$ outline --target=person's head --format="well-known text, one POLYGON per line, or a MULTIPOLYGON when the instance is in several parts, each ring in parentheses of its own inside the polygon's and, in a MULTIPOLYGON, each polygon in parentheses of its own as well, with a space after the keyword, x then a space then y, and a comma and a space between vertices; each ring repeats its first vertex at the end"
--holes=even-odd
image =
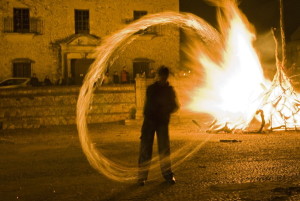
POLYGON ((169 70, 167 66, 161 66, 158 70, 158 77, 160 82, 165 83, 167 80, 169 76, 169 70))
POLYGON ((36 77, 36 73, 33 73, 32 77, 36 77))

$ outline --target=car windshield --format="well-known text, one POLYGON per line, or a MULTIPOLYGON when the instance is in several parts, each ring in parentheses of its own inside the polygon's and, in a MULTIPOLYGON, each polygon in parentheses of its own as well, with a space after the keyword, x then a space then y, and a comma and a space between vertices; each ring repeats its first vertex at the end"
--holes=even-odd
POLYGON ((17 85, 24 83, 26 80, 27 79, 8 79, 10 80, 6 80, 1 83, 0 82, 0 86, 4 86, 17 85))

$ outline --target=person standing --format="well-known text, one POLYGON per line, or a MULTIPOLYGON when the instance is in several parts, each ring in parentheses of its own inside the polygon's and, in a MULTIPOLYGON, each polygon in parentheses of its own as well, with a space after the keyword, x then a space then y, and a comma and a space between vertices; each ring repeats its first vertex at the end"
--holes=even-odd
POLYGON ((121 72, 121 82, 122 84, 129 83, 129 73, 127 71, 125 66, 124 66, 122 71, 121 72))
POLYGON ((51 86, 52 84, 52 83, 48 76, 46 76, 44 80, 44 85, 47 86, 51 86))
POLYGON ((38 78, 37 78, 35 73, 34 72, 30 80, 31 87, 32 86, 36 87, 39 86, 39 82, 38 78))
POLYGON ((115 84, 119 84, 119 76, 117 71, 114 71, 113 78, 113 83, 115 84))
POLYGON ((138 163, 139 165, 138 180, 138 184, 142 186, 144 185, 148 177, 148 173, 151 162, 154 137, 156 132, 158 144, 158 150, 160 158, 160 165, 162 174, 166 181, 171 184, 175 184, 176 183, 174 175, 171 169, 170 151, 169 130, 169 122, 171 113, 173 113, 177 111, 179 107, 177 101, 175 92, 172 86, 170 86, 167 80, 169 75, 169 69, 165 66, 161 66, 158 70, 158 81, 147 87, 146 95, 146 99, 144 109, 144 120, 141 131, 140 151, 138 163))

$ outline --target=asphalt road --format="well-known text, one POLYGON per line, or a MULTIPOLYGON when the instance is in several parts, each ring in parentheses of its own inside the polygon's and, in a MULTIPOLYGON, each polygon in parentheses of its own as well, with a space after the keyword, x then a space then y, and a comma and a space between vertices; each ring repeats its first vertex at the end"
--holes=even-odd
MULTIPOLYGON (((170 126, 172 154, 188 144, 190 152, 200 144, 203 145, 174 169, 177 182, 175 185, 168 185, 160 175, 159 168, 151 170, 149 180, 144 187, 137 186, 134 181, 126 183, 111 180, 91 167, 82 151, 78 138, 76 127, 57 127, 22 130, 0 130, 0 201, 24 200, 33 201, 60 200, 64 201, 129 200, 133 201, 138 200, 161 201, 170 200, 174 201, 213 200, 266 200, 270 201, 281 200, 300 200, 300 132, 274 132, 266 134, 206 134, 207 119, 199 119, 200 128, 190 121, 176 122, 170 126), (154 176, 156 172, 160 176, 154 176)), ((89 134, 97 148, 103 155, 118 163, 134 166, 137 162, 140 126, 136 125, 129 126, 113 124, 91 126, 89 134)), ((174 156, 173 160, 174 164, 183 158, 174 156)), ((157 155, 155 147, 154 156, 157 155)))

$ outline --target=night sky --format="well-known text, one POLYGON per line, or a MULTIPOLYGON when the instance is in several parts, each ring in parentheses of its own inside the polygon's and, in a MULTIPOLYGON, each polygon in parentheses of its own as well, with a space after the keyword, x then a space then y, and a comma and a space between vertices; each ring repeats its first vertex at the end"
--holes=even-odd
MULTIPOLYGON (((279 0, 240 0, 239 7, 246 15, 248 19, 255 27, 258 33, 262 33, 266 31, 270 30, 271 27, 279 27, 279 0)), ((204 19, 210 23, 215 26, 216 24, 216 18, 215 7, 210 6, 205 0, 180 0, 180 10, 184 12, 190 12, 195 14, 204 19)), ((295 31, 300 24, 300 0, 283 0, 284 4, 284 9, 285 15, 284 17, 287 40, 289 40, 290 35, 295 31)))

